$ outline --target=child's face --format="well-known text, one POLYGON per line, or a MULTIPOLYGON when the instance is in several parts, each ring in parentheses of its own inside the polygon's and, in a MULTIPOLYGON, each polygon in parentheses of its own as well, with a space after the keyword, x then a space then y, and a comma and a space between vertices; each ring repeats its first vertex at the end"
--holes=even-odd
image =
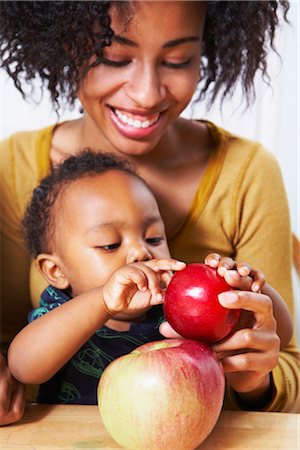
POLYGON ((54 237, 51 250, 60 260, 61 268, 69 282, 74 296, 96 287, 104 284, 115 270, 128 263, 152 259, 169 257, 169 252, 165 234, 164 225, 155 199, 153 195, 141 180, 122 171, 112 170, 103 174, 88 176, 73 182, 63 190, 56 202, 54 213, 55 221, 54 237))

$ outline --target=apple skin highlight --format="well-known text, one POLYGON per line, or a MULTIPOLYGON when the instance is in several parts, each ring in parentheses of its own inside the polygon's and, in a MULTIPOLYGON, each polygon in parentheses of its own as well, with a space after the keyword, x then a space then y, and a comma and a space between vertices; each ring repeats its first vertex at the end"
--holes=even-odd
POLYGON ((189 339, 195 339, 204 342, 215 342, 220 340, 227 336, 231 332, 238 321, 240 316, 240 310, 224 308, 218 301, 218 294, 232 289, 218 273, 216 269, 210 267, 204 264, 194 263, 186 266, 184 270, 175 273, 165 293, 164 306, 164 312, 166 319, 174 329, 182 336, 189 339))
POLYGON ((214 427, 220 414, 223 402, 225 386, 225 380, 222 366, 216 355, 208 345, 196 341, 181 339, 166 339, 161 341, 152 342, 139 347, 134 351, 115 360, 105 369, 100 380, 98 390, 98 401, 100 413, 105 427, 114 440, 125 449, 178 450, 193 450, 207 437, 214 427))

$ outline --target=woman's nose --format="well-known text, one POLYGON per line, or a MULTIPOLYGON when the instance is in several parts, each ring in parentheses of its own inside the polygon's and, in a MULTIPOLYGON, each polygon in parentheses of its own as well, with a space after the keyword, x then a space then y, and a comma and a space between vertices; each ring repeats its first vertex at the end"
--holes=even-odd
POLYGON ((152 109, 156 107, 165 99, 167 90, 165 84, 162 79, 157 68, 147 65, 145 65, 142 70, 136 69, 126 87, 126 92, 129 98, 133 101, 136 106, 145 110, 152 109))
POLYGON ((133 246, 132 245, 128 253, 127 260, 127 264, 130 264, 136 262, 147 261, 151 259, 152 259, 152 255, 146 246, 142 244, 137 244, 133 246))

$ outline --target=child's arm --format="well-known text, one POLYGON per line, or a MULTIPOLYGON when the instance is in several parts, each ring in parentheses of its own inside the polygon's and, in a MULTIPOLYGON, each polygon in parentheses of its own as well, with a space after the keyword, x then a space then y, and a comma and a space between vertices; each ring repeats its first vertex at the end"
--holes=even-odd
POLYGON ((205 262, 207 264, 218 269, 219 274, 224 277, 230 286, 242 290, 250 290, 254 292, 260 292, 270 297, 273 305, 273 314, 277 324, 277 332, 281 342, 280 347, 285 348, 289 342, 293 334, 293 322, 290 313, 286 304, 278 292, 265 282, 265 278, 262 272, 252 268, 246 263, 237 263, 229 257, 221 257, 217 254, 211 254, 206 257, 205 262))
POLYGON ((142 263, 134 263, 123 267, 115 271, 104 286, 93 289, 74 298, 35 320, 24 328, 12 341, 8 354, 8 362, 12 375, 21 382, 29 384, 39 384, 51 378, 80 348, 89 338, 111 318, 120 311, 124 313, 143 311, 151 306, 162 302, 161 282, 168 284, 172 276, 170 271, 182 270, 186 264, 170 259, 153 260, 142 263))

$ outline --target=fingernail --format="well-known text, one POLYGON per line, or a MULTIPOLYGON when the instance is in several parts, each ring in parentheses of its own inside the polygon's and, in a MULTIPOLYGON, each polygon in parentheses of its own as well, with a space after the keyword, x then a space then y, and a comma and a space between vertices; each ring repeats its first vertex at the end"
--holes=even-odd
POLYGON ((187 264, 181 261, 176 260, 178 261, 176 261, 176 266, 180 266, 184 265, 184 266, 187 264))
POLYGON ((228 269, 224 266, 220 267, 219 266, 218 271, 221 276, 223 276, 228 269))
POLYGON ((237 300, 237 296, 235 293, 231 292, 223 292, 218 295, 219 300, 221 300, 221 303, 230 304, 232 304, 236 302, 237 300))
POLYGON ((210 260, 209 264, 212 265, 217 266, 219 264, 219 260, 215 258, 214 258, 210 259, 210 260))
POLYGON ((257 292, 259 292, 260 288, 259 284, 255 282, 252 284, 252 291, 257 292))
POLYGON ((161 293, 157 293, 156 296, 156 297, 158 301, 162 301, 163 297, 161 293))

